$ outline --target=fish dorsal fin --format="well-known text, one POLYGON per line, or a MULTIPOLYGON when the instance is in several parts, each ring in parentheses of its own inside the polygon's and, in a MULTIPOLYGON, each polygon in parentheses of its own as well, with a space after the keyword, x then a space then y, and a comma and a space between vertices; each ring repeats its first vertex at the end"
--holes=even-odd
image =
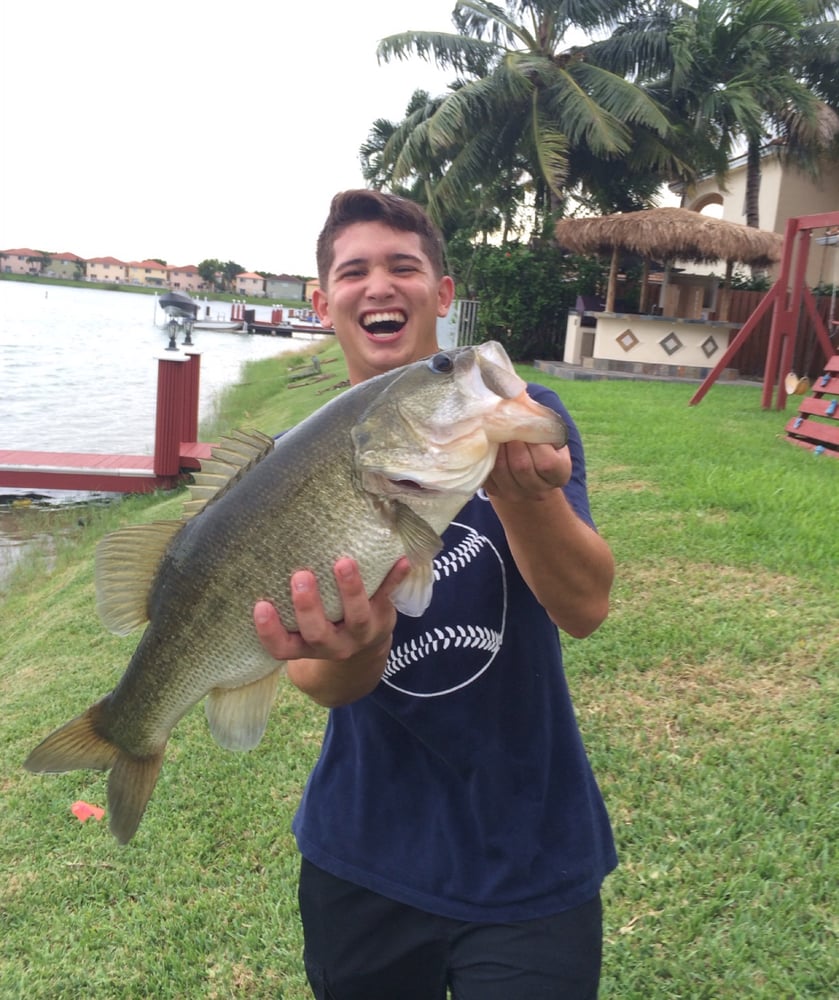
POLYGON ((405 553, 412 567, 409 575, 396 589, 391 596, 392 603, 401 613, 418 618, 427 608, 431 600, 433 585, 433 559, 443 547, 442 539, 437 532, 410 507, 395 501, 391 506, 391 514, 394 520, 395 527, 405 546, 405 553))
POLYGON ((271 672, 251 683, 237 688, 213 688, 206 697, 205 710, 212 735, 219 745, 225 749, 238 751, 254 749, 263 736, 276 693, 281 667, 277 666, 271 672))
POLYGON ((148 621, 147 597, 161 560, 172 538, 183 526, 183 521, 177 520, 127 526, 106 536, 97 547, 95 561, 96 606, 101 620, 110 631, 119 635, 125 635, 148 621))
POLYGON ((194 474, 194 483, 190 487, 191 499, 184 504, 184 515, 188 518, 200 512, 206 505, 222 496, 249 471, 274 449, 274 439, 257 431, 236 431, 220 439, 219 445, 213 447, 210 459, 201 461, 200 471, 194 474))

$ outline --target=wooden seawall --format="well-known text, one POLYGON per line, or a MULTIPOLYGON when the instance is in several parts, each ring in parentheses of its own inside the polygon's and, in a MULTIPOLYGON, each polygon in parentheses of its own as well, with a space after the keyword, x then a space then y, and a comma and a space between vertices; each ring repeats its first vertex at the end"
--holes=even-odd
POLYGON ((210 457, 212 444, 197 442, 200 369, 200 353, 158 359, 158 372, 154 455, 146 456, 0 449, 0 486, 27 489, 57 489, 105 492, 142 493, 174 488, 185 473, 200 468, 200 460, 210 457))

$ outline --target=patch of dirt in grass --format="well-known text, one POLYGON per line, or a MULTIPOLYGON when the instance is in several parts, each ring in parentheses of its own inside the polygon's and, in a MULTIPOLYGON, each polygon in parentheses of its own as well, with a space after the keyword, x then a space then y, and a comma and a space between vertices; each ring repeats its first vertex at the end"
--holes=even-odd
POLYGON ((650 492, 660 492, 659 488, 651 482, 630 477, 634 470, 628 466, 615 465, 598 469, 594 471, 589 470, 589 482, 592 492, 629 492, 633 493, 650 492))
POLYGON ((754 737, 761 732, 808 732, 817 724, 818 706, 823 696, 820 683, 792 664, 779 671, 776 666, 770 676, 737 676, 736 667, 728 658, 700 664, 685 661, 676 666, 665 661, 655 669, 639 675, 617 697, 614 692, 577 700, 584 727, 586 718, 610 731, 614 740, 636 753, 662 755, 672 762, 698 759, 711 744, 737 743, 746 735, 754 737))
POLYGON ((735 606, 742 602, 761 602, 770 618, 777 607, 794 608, 808 590, 808 583, 794 576, 785 577, 765 570, 713 564, 687 563, 674 559, 654 564, 637 562, 623 565, 620 570, 619 579, 623 590, 629 593, 629 602, 641 599, 645 603, 655 600, 673 602, 676 592, 681 602, 691 605, 707 605, 711 601, 715 607, 735 606))
MULTIPOLYGON (((766 658, 745 662, 734 646, 699 653, 686 642, 677 655, 665 654, 646 669, 621 672, 617 691, 615 675, 587 675, 576 700, 582 713, 623 730, 621 738, 634 746, 677 752, 689 741, 699 750, 703 740, 725 733, 732 736, 766 727, 805 730, 818 723, 836 684, 824 670, 826 634, 817 627, 803 625, 796 631, 794 618, 808 589, 808 582, 759 570, 704 564, 685 564, 675 560, 655 565, 626 565, 615 611, 626 617, 649 606, 661 608, 664 622, 682 613, 689 618, 732 618, 731 634, 737 637, 739 625, 756 633, 758 643, 766 639, 766 658)), ((824 616, 825 628, 831 623, 827 609, 824 616)))
POLYGON ((31 885, 41 877, 37 871, 28 871, 24 869, 20 869, 11 873, 7 879, 4 891, 7 898, 11 899, 25 892, 29 891, 31 885))
POLYGON ((623 492, 628 493, 661 492, 658 488, 649 482, 641 480, 602 480, 596 482, 592 487, 593 492, 623 492))

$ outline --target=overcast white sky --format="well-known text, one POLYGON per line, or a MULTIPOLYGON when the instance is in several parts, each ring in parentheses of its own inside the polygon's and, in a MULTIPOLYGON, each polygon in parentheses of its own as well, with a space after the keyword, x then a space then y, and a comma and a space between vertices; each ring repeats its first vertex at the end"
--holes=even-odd
POLYGON ((357 153, 376 117, 399 120, 415 87, 440 93, 453 75, 418 59, 379 66, 374 52, 379 38, 410 29, 450 30, 454 0, 273 0, 145 0, 140 4, 97 0, 0 2, 0 137, 0 250, 24 247, 55 252, 70 251, 85 257, 112 255, 125 261, 159 257, 171 264, 195 264, 208 257, 233 260, 250 270, 315 274, 314 244, 334 192, 363 185, 357 153))

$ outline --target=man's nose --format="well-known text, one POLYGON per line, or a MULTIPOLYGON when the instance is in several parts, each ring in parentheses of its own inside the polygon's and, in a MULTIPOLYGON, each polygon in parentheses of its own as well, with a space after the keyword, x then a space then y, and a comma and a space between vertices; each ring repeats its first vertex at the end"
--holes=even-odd
POLYGON ((366 291, 367 296, 374 299, 387 299, 393 292, 393 278, 388 268, 373 268, 368 275, 366 291))

